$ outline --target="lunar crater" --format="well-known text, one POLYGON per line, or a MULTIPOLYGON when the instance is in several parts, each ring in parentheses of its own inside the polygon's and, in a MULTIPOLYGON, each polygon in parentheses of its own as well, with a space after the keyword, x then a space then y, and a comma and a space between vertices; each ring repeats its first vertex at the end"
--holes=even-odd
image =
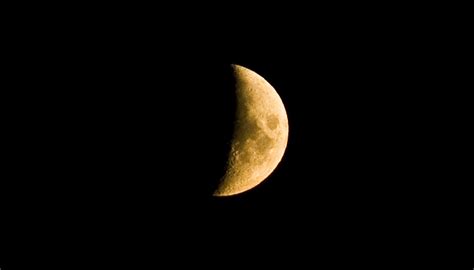
POLYGON ((267 126, 272 130, 276 129, 277 128, 279 124, 279 120, 277 115, 273 114, 273 115, 268 116, 267 121, 267 126))

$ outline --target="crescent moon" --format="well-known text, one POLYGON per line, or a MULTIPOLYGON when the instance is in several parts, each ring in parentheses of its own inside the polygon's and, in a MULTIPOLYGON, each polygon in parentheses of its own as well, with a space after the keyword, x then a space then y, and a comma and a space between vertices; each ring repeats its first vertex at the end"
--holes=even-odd
POLYGON ((213 195, 216 196, 228 196, 238 194, 253 188, 266 179, 274 170, 280 162, 284 154, 287 144, 289 131, 287 114, 281 98, 275 90, 266 80, 256 73, 244 67, 237 65, 232 65, 236 82, 236 92, 237 104, 236 119, 230 153, 228 158, 226 171, 213 195))

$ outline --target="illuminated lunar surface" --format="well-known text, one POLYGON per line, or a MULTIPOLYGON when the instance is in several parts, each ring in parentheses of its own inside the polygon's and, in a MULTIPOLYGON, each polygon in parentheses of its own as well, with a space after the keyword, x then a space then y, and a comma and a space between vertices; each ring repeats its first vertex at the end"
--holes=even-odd
POLYGON ((266 80, 256 73, 242 66, 233 65, 234 74, 236 82, 237 111, 233 137, 226 171, 214 193, 215 196, 228 196, 238 194, 248 190, 259 184, 267 178, 277 166, 283 157, 288 142, 288 121, 283 102, 275 90, 266 80))

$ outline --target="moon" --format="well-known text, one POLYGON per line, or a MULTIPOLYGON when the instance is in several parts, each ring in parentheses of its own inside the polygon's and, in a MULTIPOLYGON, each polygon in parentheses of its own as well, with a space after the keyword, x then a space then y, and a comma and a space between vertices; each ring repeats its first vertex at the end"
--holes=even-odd
POLYGON ((221 179, 213 196, 230 196, 244 192, 253 188, 266 179, 274 170, 280 162, 286 149, 289 131, 287 114, 283 102, 274 88, 261 76, 249 69, 238 65, 232 65, 236 83, 235 87, 237 104, 236 109, 236 118, 230 152, 225 173, 221 179))

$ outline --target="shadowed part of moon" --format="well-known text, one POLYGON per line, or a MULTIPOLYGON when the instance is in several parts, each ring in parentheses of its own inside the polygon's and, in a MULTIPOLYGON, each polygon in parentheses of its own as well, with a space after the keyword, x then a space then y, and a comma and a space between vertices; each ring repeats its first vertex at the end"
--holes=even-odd
POLYGON ((218 196, 227 196, 237 194, 253 188, 267 178, 280 162, 286 148, 288 136, 288 122, 284 106, 278 94, 268 82, 253 71, 240 66, 233 66, 236 82, 237 110, 234 134, 226 172, 214 194, 218 196))

